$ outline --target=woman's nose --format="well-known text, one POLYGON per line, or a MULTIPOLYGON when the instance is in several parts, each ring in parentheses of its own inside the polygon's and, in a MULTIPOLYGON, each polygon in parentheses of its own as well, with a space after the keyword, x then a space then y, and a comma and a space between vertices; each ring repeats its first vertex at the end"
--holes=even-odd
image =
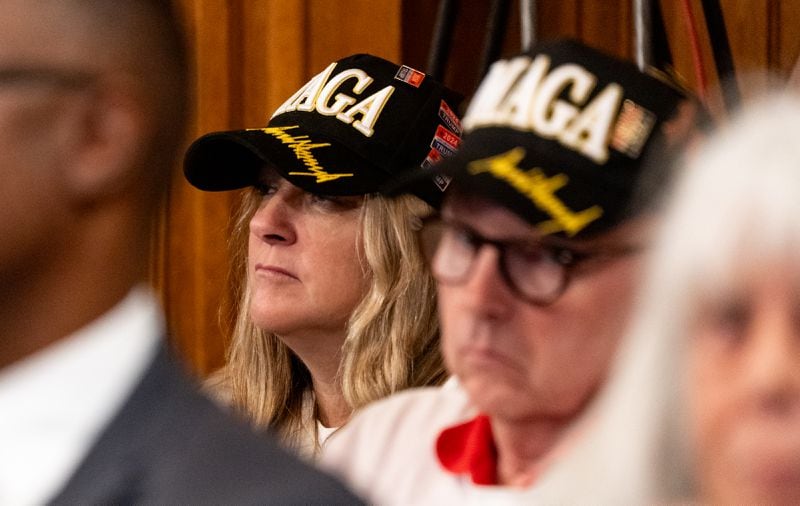
POLYGON ((266 196, 250 221, 250 231, 252 235, 256 236, 262 241, 268 244, 291 244, 295 242, 296 238, 295 226, 293 222, 294 209, 281 192, 276 193, 266 196))

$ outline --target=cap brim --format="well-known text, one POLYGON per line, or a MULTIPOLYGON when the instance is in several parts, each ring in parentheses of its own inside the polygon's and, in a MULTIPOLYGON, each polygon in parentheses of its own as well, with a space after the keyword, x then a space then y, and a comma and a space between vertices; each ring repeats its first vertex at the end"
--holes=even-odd
MULTIPOLYGON (((531 196, 521 191, 504 178, 495 176, 484 170, 478 171, 470 170, 469 166, 473 163, 523 147, 529 150, 525 160, 519 164, 520 174, 535 168, 541 171, 546 178, 555 174, 568 172, 574 183, 584 188, 593 181, 576 168, 574 161, 554 157, 543 140, 531 139, 530 135, 511 129, 495 127, 478 130, 465 137, 458 151, 453 155, 422 171, 392 180, 386 187, 386 192, 392 194, 413 193, 415 188, 423 182, 439 177, 449 178, 448 192, 456 191, 488 199, 511 211, 529 223, 536 225, 552 218, 539 205, 533 202, 531 196)), ((610 193, 615 190, 602 181, 597 184, 605 184, 603 191, 610 193)), ((589 206, 581 203, 579 209, 589 206)))
POLYGON ((278 135, 265 133, 267 129, 241 130, 211 133, 203 136, 190 145, 184 159, 184 175, 193 186, 206 191, 224 191, 257 185, 263 166, 268 164, 293 184, 309 192, 330 195, 359 195, 378 191, 385 177, 384 173, 350 150, 322 136, 316 135, 312 138, 298 128, 291 131, 291 135, 279 130, 278 135))
POLYGON ((252 131, 240 130, 238 131, 218 132, 204 135, 191 144, 184 158, 184 173, 186 178, 193 186, 205 191, 226 191, 254 185, 257 181, 262 166, 269 160, 260 148, 259 138, 252 131))

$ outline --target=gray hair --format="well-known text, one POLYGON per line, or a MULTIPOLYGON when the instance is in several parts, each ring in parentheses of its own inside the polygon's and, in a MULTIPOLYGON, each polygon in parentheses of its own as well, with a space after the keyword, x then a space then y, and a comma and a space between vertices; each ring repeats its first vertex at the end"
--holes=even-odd
POLYGON ((725 128, 718 132, 685 166, 675 188, 648 267, 636 316, 622 347, 611 379, 594 405, 575 430, 576 445, 543 478, 540 489, 550 501, 562 504, 643 504, 662 503, 690 498, 694 493, 692 454, 682 426, 687 423, 684 383, 686 337, 697 312, 698 303, 730 287, 743 267, 786 258, 800 246, 800 143, 796 137, 800 127, 800 97, 777 93, 748 106, 725 128))

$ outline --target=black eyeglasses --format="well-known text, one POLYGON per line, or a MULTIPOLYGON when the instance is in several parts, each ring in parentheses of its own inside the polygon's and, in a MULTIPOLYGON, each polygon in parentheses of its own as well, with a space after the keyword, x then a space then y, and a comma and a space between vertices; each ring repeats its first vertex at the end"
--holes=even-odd
POLYGON ((465 225, 436 216, 424 219, 420 235, 423 252, 428 260, 434 277, 443 284, 461 284, 467 280, 479 250, 485 245, 490 245, 498 251, 499 270, 505 281, 515 294, 527 302, 538 305, 549 305, 562 295, 569 283, 572 272, 577 265, 589 260, 614 258, 639 252, 642 248, 634 246, 611 247, 581 250, 558 244, 553 240, 523 241, 497 241, 485 237, 465 225))

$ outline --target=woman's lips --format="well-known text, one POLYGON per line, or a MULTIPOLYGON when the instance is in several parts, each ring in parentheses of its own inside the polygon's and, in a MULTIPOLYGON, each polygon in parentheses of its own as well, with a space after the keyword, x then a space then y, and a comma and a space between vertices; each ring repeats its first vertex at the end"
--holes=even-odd
POLYGON ((280 267, 272 265, 260 264, 260 263, 255 265, 255 272, 260 273, 266 276, 284 278, 289 278, 297 280, 299 279, 296 275, 289 271, 280 267))

